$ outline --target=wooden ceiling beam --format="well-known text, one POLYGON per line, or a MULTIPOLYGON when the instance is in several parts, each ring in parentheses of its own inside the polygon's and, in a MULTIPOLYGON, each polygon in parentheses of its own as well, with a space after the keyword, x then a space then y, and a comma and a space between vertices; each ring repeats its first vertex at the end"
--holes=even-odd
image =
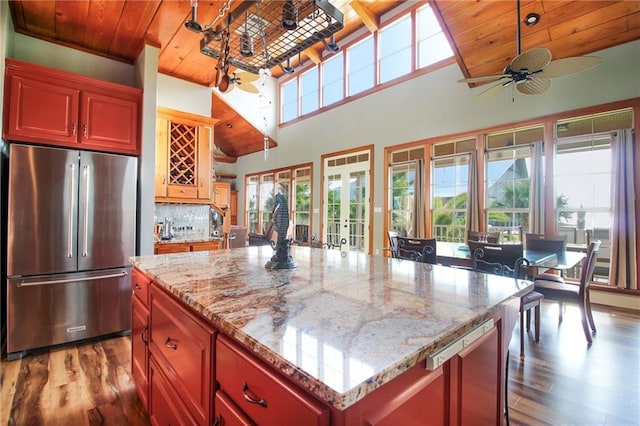
POLYGON ((378 15, 377 15, 362 2, 358 0, 354 0, 349 3, 350 6, 355 12, 371 33, 377 32, 380 28, 380 20, 378 15))
POLYGON ((315 48, 313 47, 309 47, 311 48, 306 49, 303 53, 316 65, 320 64, 322 61, 322 53, 315 48))

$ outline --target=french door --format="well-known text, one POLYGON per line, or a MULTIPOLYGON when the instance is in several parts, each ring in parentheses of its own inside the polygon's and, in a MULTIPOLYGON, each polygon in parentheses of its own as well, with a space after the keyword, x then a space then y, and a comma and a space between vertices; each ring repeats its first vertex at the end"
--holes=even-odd
POLYGON ((324 182, 323 241, 333 247, 340 248, 344 251, 348 250, 365 252, 369 252, 370 190, 369 185, 370 179, 369 174, 370 167, 368 151, 365 156, 361 153, 350 154, 346 157, 333 157, 325 159, 324 170, 324 182), (363 160, 351 162, 346 158, 353 158, 363 160))

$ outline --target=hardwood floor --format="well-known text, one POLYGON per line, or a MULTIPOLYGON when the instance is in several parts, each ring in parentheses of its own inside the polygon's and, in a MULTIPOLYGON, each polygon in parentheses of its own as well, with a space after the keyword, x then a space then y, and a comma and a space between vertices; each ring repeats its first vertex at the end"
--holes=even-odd
POLYGON ((130 372, 130 337, 116 337, 77 346, 69 346, 37 354, 28 355, 21 360, 9 361, 3 358, 0 374, 0 425, 27 425, 149 425, 148 417, 137 396, 130 372))
MULTIPOLYGON (((543 301, 540 343, 535 344, 532 332, 525 336, 525 360, 520 362, 518 328, 514 331, 511 347, 509 379, 509 401, 511 425, 640 425, 640 314, 595 308, 594 315, 598 331, 592 346, 588 348, 580 323, 579 312, 575 306, 567 305, 562 326, 557 325, 557 304, 543 301)), ((136 394, 130 374, 130 341, 128 337, 118 337, 97 342, 57 349, 45 353, 30 355, 21 360, 2 362, 0 373, 0 425, 147 425, 149 421, 136 394)))
POLYGON ((509 405, 511 425, 640 425, 640 313, 614 311, 594 306, 594 320, 598 331, 589 347, 584 335, 577 306, 566 304, 563 322, 558 327, 558 306, 556 302, 543 301, 540 342, 536 344, 533 337, 533 326, 525 339, 525 360, 520 362, 518 328, 517 324, 510 346, 509 375, 509 405))

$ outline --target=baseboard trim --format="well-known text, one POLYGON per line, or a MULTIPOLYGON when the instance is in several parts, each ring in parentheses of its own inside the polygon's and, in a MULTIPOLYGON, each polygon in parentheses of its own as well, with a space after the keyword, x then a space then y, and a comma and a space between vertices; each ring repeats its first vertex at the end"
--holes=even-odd
POLYGON ((631 310, 640 311, 640 297, 635 295, 627 295, 615 292, 605 291, 601 291, 591 286, 590 293, 590 299, 592 303, 597 304, 617 307, 631 310))

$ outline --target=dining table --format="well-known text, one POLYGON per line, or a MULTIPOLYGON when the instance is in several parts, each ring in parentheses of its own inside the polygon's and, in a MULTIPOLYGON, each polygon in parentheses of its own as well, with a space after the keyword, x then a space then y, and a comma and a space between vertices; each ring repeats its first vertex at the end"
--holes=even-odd
MULTIPOLYGON (((586 254, 581 251, 566 250, 558 253, 529 250, 523 249, 523 256, 529 263, 530 267, 553 269, 563 271, 572 268, 582 261, 586 254)), ((457 242, 436 241, 436 246, 437 262, 444 265, 451 266, 458 266, 473 267, 472 258, 468 244, 457 242)))

